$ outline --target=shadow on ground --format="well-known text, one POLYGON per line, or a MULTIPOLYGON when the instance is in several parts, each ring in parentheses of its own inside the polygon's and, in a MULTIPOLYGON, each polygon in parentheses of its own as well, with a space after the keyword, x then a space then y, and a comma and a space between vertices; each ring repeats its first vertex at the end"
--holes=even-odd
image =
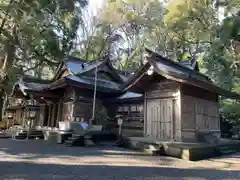
POLYGON ((221 180, 230 179, 240 179, 240 171, 209 169, 191 168, 183 169, 182 161, 172 158, 166 157, 168 158, 161 157, 161 161, 158 161, 158 157, 146 157, 141 154, 115 147, 90 147, 86 148, 78 147, 67 147, 64 145, 50 144, 45 141, 40 140, 32 141, 24 141, 0 140, 0 179, 13 180, 13 179, 26 180, 84 180, 134 180, 151 180, 170 179, 174 180, 187 179, 202 179, 200 180, 211 179, 221 180), (128 164, 130 161, 124 162, 123 164, 107 165, 105 157, 111 157, 115 162, 124 161, 124 158, 131 160, 132 164, 128 164), (139 164, 137 160, 142 160, 154 164, 152 168, 150 165, 139 164), (56 162, 52 157, 59 158, 56 162), (66 162, 73 160, 73 164, 66 162), (174 165, 178 160, 178 165, 174 167, 174 165), (85 164, 84 159, 89 161, 85 164), (40 159, 49 158, 42 161, 40 159), (158 163, 159 167, 154 167, 158 163))
POLYGON ((3 152, 9 155, 18 156, 22 156, 23 154, 27 154, 29 155, 22 158, 27 159, 33 159, 42 157, 61 156, 92 156, 96 155, 103 156, 139 156, 143 157, 146 156, 150 156, 150 155, 139 152, 130 151, 126 149, 108 145, 106 146, 81 147, 70 147, 63 144, 51 143, 46 142, 48 141, 40 140, 22 140, 18 141, 12 140, 1 140, 0 138, 0 152, 3 152))
POLYGON ((52 179, 67 180, 75 180, 79 179, 84 180, 121 180, 127 179, 128 180, 134 179, 141 180, 150 180, 171 179, 175 180, 184 179, 214 179, 218 180, 233 179, 239 179, 240 175, 239 171, 226 171, 210 169, 186 169, 170 168, 140 167, 117 166, 95 165, 65 165, 43 164, 38 164, 18 162, 0 162, 1 173, 0 178, 3 179, 10 179, 33 180, 48 180, 52 179))

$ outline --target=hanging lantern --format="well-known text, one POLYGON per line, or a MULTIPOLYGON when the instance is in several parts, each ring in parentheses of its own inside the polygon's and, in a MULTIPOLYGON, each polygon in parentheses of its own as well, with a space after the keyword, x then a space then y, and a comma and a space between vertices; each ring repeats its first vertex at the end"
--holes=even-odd
POLYGON ((13 111, 9 110, 7 110, 6 113, 7 118, 9 119, 13 119, 14 114, 13 111))
POLYGON ((35 118, 36 116, 36 110, 35 110, 31 108, 29 112, 29 117, 31 118, 35 118))
POLYGON ((28 115, 28 118, 32 119, 36 117, 37 106, 36 108, 35 103, 35 102, 32 98, 31 100, 29 100, 27 109, 28 113, 27 117, 28 115))

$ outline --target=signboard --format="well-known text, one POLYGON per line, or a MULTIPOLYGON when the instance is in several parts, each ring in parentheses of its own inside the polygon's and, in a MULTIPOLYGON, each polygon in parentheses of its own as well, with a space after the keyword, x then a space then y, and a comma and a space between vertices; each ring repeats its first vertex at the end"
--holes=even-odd
POLYGON ((119 118, 117 123, 119 124, 117 125, 122 125, 123 121, 123 119, 121 118, 119 118))

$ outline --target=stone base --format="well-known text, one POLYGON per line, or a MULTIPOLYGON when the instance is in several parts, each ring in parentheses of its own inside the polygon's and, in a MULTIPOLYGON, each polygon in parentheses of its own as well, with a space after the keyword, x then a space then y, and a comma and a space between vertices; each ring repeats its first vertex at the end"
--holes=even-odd
POLYGON ((149 154, 154 155, 165 155, 182 159, 194 161, 200 160, 208 158, 215 157, 227 154, 235 153, 236 152, 240 152, 240 141, 226 140, 220 140, 217 144, 195 143, 172 142, 166 142, 154 140, 149 138, 141 137, 142 138, 136 137, 124 137, 122 141, 123 146, 129 148, 146 152, 149 154))

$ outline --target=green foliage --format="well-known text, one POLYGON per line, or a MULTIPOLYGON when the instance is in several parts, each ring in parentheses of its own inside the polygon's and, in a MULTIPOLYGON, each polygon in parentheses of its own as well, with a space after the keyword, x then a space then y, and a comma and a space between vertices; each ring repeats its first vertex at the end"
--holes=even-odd
MULTIPOLYGON (((57 1, 49 0, 34 0, 30 1, 26 0, 19 1, 7 0, 0 0, 0 5, 1 9, 0 16, 0 54, 5 63, 1 64, 0 70, 10 75, 12 71, 20 73, 24 73, 30 67, 33 69, 35 68, 30 66, 32 63, 36 64, 35 69, 41 65, 56 66, 63 57, 71 51, 73 45, 73 41, 76 37, 79 26, 81 26, 81 9, 82 7, 77 4, 86 5, 86 0, 61 0, 57 1)), ((11 76, 8 80, 12 80, 11 76)))
POLYGON ((225 120, 226 121, 227 121, 233 125, 233 127, 232 131, 235 133, 239 132, 240 128, 240 111, 239 113, 240 102, 232 100, 223 100, 221 103, 221 111, 225 120))
MULTIPOLYGON (((197 58, 200 63, 201 70, 209 75, 215 83, 230 91, 240 92, 240 71, 239 64, 240 60, 239 23, 239 8, 240 4, 239 0, 223 1, 214 5, 213 1, 203 0, 173 0, 164 5, 158 0, 147 1, 125 0, 116 0, 114 1, 109 1, 104 8, 103 15, 101 15, 100 21, 111 25, 121 31, 125 41, 123 46, 119 49, 117 59, 119 60, 118 67, 124 69, 135 69, 141 65, 141 61, 143 49, 142 47, 146 46, 158 52, 163 55, 176 60, 184 60, 190 56, 197 58), (225 17, 222 20, 219 16, 223 8, 225 17)), ((221 101, 221 109, 223 113, 239 125, 238 120, 240 116, 237 111, 240 107, 238 102, 234 101, 221 101)))
MULTIPOLYGON (((82 13, 81 12, 82 6, 86 6, 86 0, 23 0, 19 1, 13 0, 0 0, 0 99, 4 94, 4 93, 9 91, 14 82, 19 75, 23 75, 29 69, 42 69, 38 66, 49 66, 53 67, 57 66, 64 56, 69 54, 73 45, 73 41, 77 35, 77 31, 82 22, 81 18, 82 13)), ((0 109, 2 109, 2 100, 0 103, 0 109)), ((0 114, 0 120, 1 118, 1 112, 0 114)))
MULTIPOLYGON (((197 58, 200 63, 201 70, 210 76, 216 84, 228 90, 240 92, 240 42, 239 29, 240 25, 239 16, 239 10, 240 4, 239 0, 222 0, 214 4, 214 1, 204 0, 172 0, 165 4, 158 0, 111 0, 107 1, 105 6, 99 11, 98 16, 85 19, 82 18, 82 7, 75 4, 86 5, 86 1, 72 0, 61 0, 57 1, 49 0, 24 0, 19 3, 9 0, 0 0, 0 24, 4 24, 0 28, 0 54, 4 54, 4 57, 8 57, 8 67, 6 68, 8 72, 20 73, 24 72, 24 67, 26 63, 35 61, 36 66, 47 64, 53 66, 58 64, 58 60, 73 51, 73 54, 88 60, 98 60, 108 55, 115 65, 120 69, 127 69, 134 70, 141 66, 142 62, 144 47, 147 47, 163 55, 176 60, 186 60, 189 56, 197 58), (77 30, 81 31, 81 37, 77 40, 77 30), (221 9, 224 9, 223 18, 218 17, 221 13, 221 9)), ((227 101, 223 100, 221 103, 221 110, 228 119, 233 119, 238 127, 240 114, 236 113, 240 107, 238 102, 234 101, 227 101)))

